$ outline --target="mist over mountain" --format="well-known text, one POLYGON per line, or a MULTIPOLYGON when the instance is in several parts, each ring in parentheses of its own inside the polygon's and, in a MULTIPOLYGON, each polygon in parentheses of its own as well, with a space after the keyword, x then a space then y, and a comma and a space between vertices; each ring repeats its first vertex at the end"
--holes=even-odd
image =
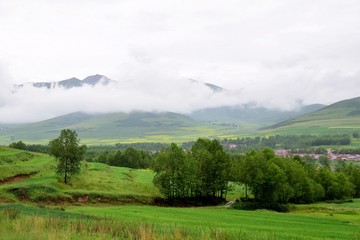
POLYGON ((28 86, 38 88, 46 88, 48 89, 60 87, 68 89, 77 87, 90 86, 95 86, 99 84, 103 85, 107 85, 112 82, 114 82, 114 81, 105 76, 98 74, 94 75, 92 75, 87 77, 82 80, 79 79, 75 77, 68 79, 56 82, 29 82, 24 84, 16 85, 15 88, 30 87, 28 86))
POLYGON ((75 112, 81 111, 87 113, 110 113, 123 112, 128 113, 133 111, 156 112, 175 112, 183 114, 189 114, 196 110, 206 108, 236 105, 242 104, 243 100, 239 94, 210 83, 204 83, 193 79, 183 78, 163 78, 159 77, 157 81, 148 81, 155 77, 147 75, 134 79, 118 80, 114 80, 99 74, 95 74, 87 77, 81 80, 75 77, 60 81, 38 82, 30 82, 14 86, 7 91, 6 97, 2 101, 4 106, 0 107, 1 122, 6 123, 18 123, 35 122, 75 112))
POLYGON ((251 122, 257 126, 264 126, 282 121, 319 109, 325 105, 313 105, 309 107, 300 101, 284 103, 285 109, 271 105, 260 104, 240 92, 228 90, 214 84, 187 78, 163 78, 159 77, 157 81, 148 81, 147 76, 152 80, 155 76, 147 75, 136 79, 124 80, 114 80, 96 73, 81 80, 75 77, 59 81, 39 82, 30 82, 13 86, 12 90, 3 95, 2 104, 0 104, 1 123, 23 123, 36 122, 79 111, 91 114, 122 113, 128 113, 136 111, 149 112, 174 112, 187 115, 198 121, 210 122, 252 124, 251 122))

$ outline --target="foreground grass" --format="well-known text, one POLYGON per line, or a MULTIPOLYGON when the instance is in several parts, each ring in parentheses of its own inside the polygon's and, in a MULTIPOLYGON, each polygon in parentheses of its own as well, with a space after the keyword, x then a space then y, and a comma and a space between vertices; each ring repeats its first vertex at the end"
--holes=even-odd
POLYGON ((301 214, 284 214, 266 211, 242 211, 226 209, 222 207, 214 208, 166 208, 147 206, 125 206, 123 207, 90 207, 69 209, 68 212, 88 214, 101 217, 111 217, 135 223, 140 220, 145 223, 152 224, 156 224, 156 226, 164 227, 167 225, 176 226, 194 231, 198 229, 219 229, 227 233, 231 236, 236 236, 239 234, 253 235, 256 240, 258 235, 265 238, 284 239, 353 239, 356 234, 360 234, 360 226, 350 221, 344 221, 328 216, 321 216, 301 214))
MULTIPOLYGON (((55 207, 39 208, 21 205, 0 205, 1 216, 0 221, 0 230, 2 239, 300 239, 360 239, 360 225, 351 220, 347 221, 327 215, 308 214, 305 206, 301 208, 295 213, 278 213, 267 211, 243 211, 228 209, 222 207, 200 208, 169 208, 149 206, 85 206, 71 206, 63 208, 55 207)), ((356 209, 356 204, 343 207, 350 209, 356 209)), ((312 206, 316 208, 321 206, 312 206)))

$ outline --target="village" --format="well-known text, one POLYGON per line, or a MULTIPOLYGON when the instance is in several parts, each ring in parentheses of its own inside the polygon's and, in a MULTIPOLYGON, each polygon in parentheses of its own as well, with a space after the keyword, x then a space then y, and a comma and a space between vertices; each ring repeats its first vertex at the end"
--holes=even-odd
MULTIPOLYGON (((360 162, 360 154, 340 154, 336 153, 332 150, 331 149, 327 149, 327 153, 326 155, 329 160, 338 160, 351 161, 360 162)), ((301 153, 297 153, 295 154, 290 152, 290 150, 282 149, 278 149, 280 150, 275 150, 275 154, 279 156, 295 156, 297 155, 301 157, 309 156, 315 159, 319 159, 321 156, 325 156, 322 154, 313 154, 301 153)))

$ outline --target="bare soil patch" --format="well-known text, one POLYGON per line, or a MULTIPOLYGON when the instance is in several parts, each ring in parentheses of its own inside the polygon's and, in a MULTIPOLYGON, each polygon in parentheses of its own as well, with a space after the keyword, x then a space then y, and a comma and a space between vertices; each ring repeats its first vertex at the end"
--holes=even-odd
POLYGON ((20 174, 10 177, 3 179, 0 180, 0 184, 7 184, 21 181, 30 177, 35 174, 37 173, 35 172, 31 172, 33 173, 25 174, 20 174))

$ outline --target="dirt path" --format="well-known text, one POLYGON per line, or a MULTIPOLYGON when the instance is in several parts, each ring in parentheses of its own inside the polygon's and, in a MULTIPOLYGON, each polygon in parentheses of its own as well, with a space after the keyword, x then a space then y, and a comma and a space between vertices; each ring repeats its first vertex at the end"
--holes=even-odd
POLYGON ((31 173, 29 174, 20 174, 10 177, 0 180, 0 184, 7 184, 21 181, 25 179, 29 178, 36 173, 31 173))

